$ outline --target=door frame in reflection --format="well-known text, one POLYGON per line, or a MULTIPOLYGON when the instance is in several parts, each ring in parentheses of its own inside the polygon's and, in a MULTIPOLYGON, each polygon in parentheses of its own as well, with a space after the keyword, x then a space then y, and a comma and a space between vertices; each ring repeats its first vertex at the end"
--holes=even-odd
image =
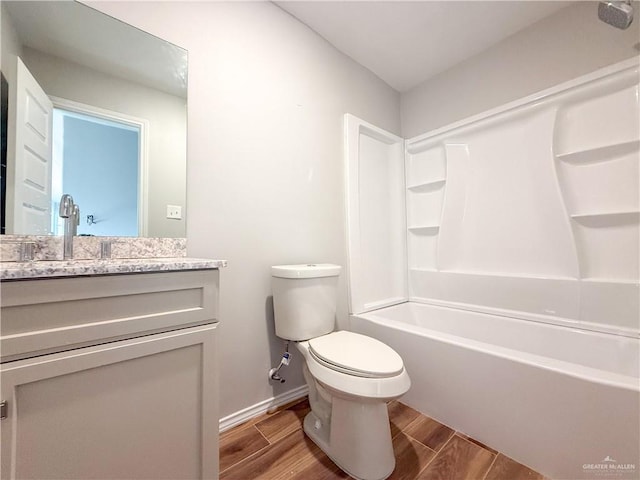
MULTIPOLYGON (((147 141, 148 124, 147 120, 85 104, 57 97, 49 96, 53 103, 54 109, 96 118, 98 120, 103 120, 107 123, 114 123, 130 127, 138 132, 138 196, 137 201, 138 236, 147 236, 148 214, 148 146, 147 141)), ((60 169, 56 169, 56 159, 62 157, 62 144, 54 140, 53 155, 54 159, 52 185, 53 230, 54 234, 58 228, 59 219, 57 213, 57 204, 62 193, 69 193, 73 196, 73 192, 61 191, 62 178, 60 178, 60 169)), ((81 211, 81 225, 91 212, 81 211)), ((54 139, 57 137, 55 123, 54 125, 54 139)), ((94 220, 100 222, 99 217, 94 220)))

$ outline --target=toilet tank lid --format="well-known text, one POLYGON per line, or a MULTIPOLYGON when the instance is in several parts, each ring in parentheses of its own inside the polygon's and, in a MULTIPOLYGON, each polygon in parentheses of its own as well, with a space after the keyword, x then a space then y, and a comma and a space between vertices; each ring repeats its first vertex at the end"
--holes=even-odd
POLYGON ((314 278, 338 276, 341 270, 341 266, 332 264, 300 264, 298 265, 291 265, 271 266, 271 272, 273 277, 286 278, 314 278))

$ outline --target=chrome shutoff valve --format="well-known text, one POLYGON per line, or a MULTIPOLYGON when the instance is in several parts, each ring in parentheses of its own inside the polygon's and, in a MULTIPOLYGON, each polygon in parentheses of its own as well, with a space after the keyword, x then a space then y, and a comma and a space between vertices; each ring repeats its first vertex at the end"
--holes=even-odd
POLYGON ((280 376, 279 373, 280 369, 284 366, 288 366, 290 362, 290 353, 287 351, 285 351, 281 359, 280 363, 277 367, 273 368, 269 371, 269 380, 279 381, 280 383, 284 383, 285 379, 280 376))

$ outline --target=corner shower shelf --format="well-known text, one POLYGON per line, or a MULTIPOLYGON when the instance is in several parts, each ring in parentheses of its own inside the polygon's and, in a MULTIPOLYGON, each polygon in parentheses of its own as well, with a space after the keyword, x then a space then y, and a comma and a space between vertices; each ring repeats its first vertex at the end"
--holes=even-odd
POLYGON ((407 187, 407 189, 413 192, 418 193, 423 193, 435 190, 442 187, 446 182, 446 178, 440 178, 412 185, 407 187))
POLYGON ((580 281, 585 283, 604 284, 608 284, 619 285, 619 284, 635 286, 640 287, 640 279, 626 278, 620 278, 598 277, 585 277, 580 279, 580 281))
POLYGON ((623 155, 632 153, 640 148, 640 140, 634 140, 632 141, 619 143, 572 152, 557 154, 557 158, 568 163, 577 164, 583 164, 605 162, 623 155))
POLYGON ((597 212, 591 213, 571 214, 570 217, 577 221, 587 221, 607 218, 612 221, 618 220, 621 223, 628 223, 632 221, 638 221, 640 218, 640 211, 636 210, 630 210, 628 211, 597 212))
POLYGON ((433 235, 438 233, 440 226, 438 225, 417 225, 413 226, 409 226, 407 229, 413 233, 420 234, 429 234, 433 235))

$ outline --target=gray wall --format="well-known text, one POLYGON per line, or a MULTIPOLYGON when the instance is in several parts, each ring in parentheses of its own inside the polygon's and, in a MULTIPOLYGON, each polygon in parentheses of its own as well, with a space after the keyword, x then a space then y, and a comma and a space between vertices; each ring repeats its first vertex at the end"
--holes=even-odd
MULTIPOLYGON (((342 115, 347 111, 389 131, 409 137, 515 99, 638 53, 630 46, 638 40, 637 19, 632 31, 622 32, 598 22, 594 2, 572 6, 497 45, 402 96, 402 133, 399 94, 276 6, 266 2, 139 2, 90 2, 94 7, 186 48, 189 52, 187 235, 189 255, 228 259, 229 265, 221 274, 221 415, 226 416, 303 384, 298 354, 285 373, 287 384, 274 386, 267 381, 267 370, 278 362, 283 346, 273 333, 270 280, 270 265, 313 261, 346 264, 343 170, 342 115)), ((343 326, 347 315, 347 291, 344 275, 340 284, 339 321, 343 326)))
POLYGON ((628 30, 620 30, 599 21, 597 14, 598 2, 588 1, 569 6, 521 31, 468 60, 419 85, 401 96, 402 122, 402 136, 409 138, 528 95, 616 62, 638 55, 640 51, 640 2, 633 2, 636 18, 628 30))
MULTIPOLYGON (((397 134, 400 130, 399 94, 272 3, 264 2, 97 2, 93 6, 189 50, 187 221, 188 253, 192 256, 228 259, 230 265, 221 272, 221 326, 220 330, 221 416, 225 416, 302 385, 301 358, 295 351, 291 366, 284 373, 287 383, 272 385, 267 378, 268 369, 279 361, 283 344, 274 335, 271 304, 270 265, 327 261, 346 266, 346 254, 343 179, 343 113, 348 112, 397 134)), ((340 284, 339 319, 342 325, 347 315, 347 291, 344 275, 340 284)))

